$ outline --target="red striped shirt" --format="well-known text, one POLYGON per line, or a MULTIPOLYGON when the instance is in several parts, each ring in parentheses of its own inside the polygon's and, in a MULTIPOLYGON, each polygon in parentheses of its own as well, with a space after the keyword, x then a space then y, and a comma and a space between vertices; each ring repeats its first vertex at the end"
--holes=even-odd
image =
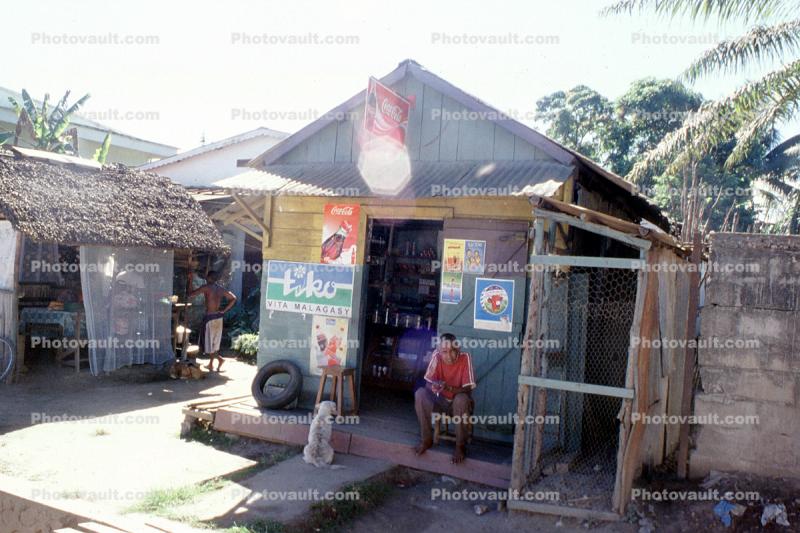
MULTIPOLYGON (((441 353, 437 350, 432 356, 424 377, 426 381, 431 382, 444 381, 445 384, 451 387, 458 388, 467 387, 472 388, 476 387, 473 368, 470 354, 466 352, 460 352, 452 364, 446 363, 441 353)), ((446 398, 452 400, 455 394, 444 389, 441 394, 446 398)))

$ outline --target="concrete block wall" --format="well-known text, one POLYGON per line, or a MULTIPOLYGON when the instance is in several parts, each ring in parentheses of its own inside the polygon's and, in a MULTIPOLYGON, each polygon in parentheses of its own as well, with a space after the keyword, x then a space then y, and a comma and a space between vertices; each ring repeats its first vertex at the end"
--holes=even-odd
POLYGON ((702 391, 695 396, 694 414, 702 417, 756 415, 759 422, 727 425, 703 424, 695 426, 693 434, 695 446, 690 457, 690 472, 693 477, 705 476, 710 470, 743 471, 765 475, 800 477, 800 237, 719 233, 711 236, 710 269, 707 280, 705 304, 701 312, 701 343, 698 350, 702 391))

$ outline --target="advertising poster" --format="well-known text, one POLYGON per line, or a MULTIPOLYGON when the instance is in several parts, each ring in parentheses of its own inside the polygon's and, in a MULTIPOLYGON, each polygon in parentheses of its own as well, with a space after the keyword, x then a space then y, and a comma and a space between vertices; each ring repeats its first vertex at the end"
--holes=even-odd
POLYGON ((335 204, 326 204, 324 209, 321 256, 321 262, 326 264, 349 265, 354 265, 356 261, 356 254, 360 217, 360 206, 356 204, 349 205, 335 204))
POLYGON ((475 283, 474 316, 474 329, 480 329, 507 332, 512 331, 514 296, 514 280, 476 278, 475 283))
POLYGON ((280 311, 348 318, 352 316, 352 307, 354 267, 280 261, 270 260, 267 267, 266 311, 280 311))
POLYGON ((367 132, 375 136, 389 138, 404 146, 411 103, 401 96, 371 77, 368 84, 364 123, 364 127, 367 132))
POLYGON ((444 261, 443 272, 463 272, 463 261, 465 253, 465 241, 460 239, 444 239, 444 261))
POLYGON ((462 298, 462 282, 463 274, 459 272, 442 272, 442 278, 440 299, 440 303, 445 304, 459 304, 462 298))
POLYGON ((346 367, 348 319, 320 316, 314 316, 312 320, 312 328, 310 358, 309 367, 312 375, 321 375, 321 367, 330 366, 339 366, 346 367))
POLYGON ((466 240, 465 243, 464 268, 464 272, 475 274, 484 274, 485 268, 486 246, 486 241, 466 240))

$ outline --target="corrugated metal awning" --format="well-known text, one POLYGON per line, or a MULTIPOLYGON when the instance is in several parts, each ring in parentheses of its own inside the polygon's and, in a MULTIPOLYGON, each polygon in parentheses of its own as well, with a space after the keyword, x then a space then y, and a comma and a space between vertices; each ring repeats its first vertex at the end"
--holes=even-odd
POLYGON ((544 160, 522 161, 462 161, 448 162, 410 161, 410 178, 397 194, 379 194, 365 181, 356 165, 351 163, 317 163, 268 165, 263 171, 255 169, 215 182, 215 186, 238 192, 256 194, 326 196, 389 196, 399 198, 415 198, 449 196, 506 196, 529 195, 551 196, 573 172, 573 166, 544 160))

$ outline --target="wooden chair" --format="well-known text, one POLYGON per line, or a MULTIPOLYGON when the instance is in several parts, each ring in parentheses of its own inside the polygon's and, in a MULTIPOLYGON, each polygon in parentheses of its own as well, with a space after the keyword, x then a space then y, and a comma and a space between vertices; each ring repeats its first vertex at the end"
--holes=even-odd
POLYGON ((355 369, 338 366, 321 366, 322 375, 320 376, 319 387, 317 393, 315 405, 315 413, 316 407, 322 400, 324 393, 326 383, 329 376, 332 378, 332 385, 330 393, 330 401, 335 401, 337 405, 337 411, 339 415, 344 415, 344 384, 345 378, 349 378, 349 390, 353 408, 350 413, 354 415, 358 413, 358 407, 355 388, 355 369))

